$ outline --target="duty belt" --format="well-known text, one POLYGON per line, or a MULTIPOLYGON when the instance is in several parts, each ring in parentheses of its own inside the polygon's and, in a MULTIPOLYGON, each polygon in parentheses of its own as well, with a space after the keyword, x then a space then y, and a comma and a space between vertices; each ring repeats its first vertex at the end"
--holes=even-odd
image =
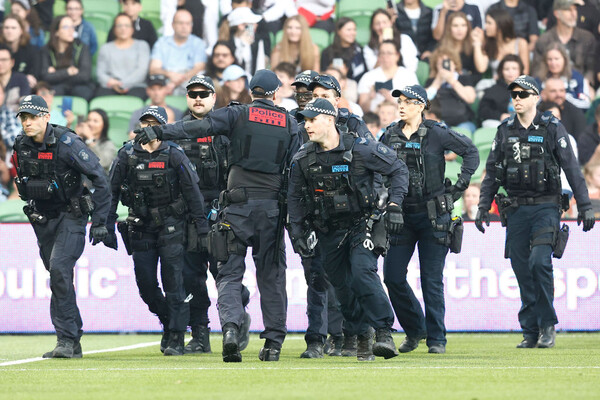
POLYGON ((411 204, 403 203, 402 207, 404 212, 408 214, 413 214, 426 212, 427 210, 426 202, 421 202, 423 203, 411 204))
POLYGON ((243 188, 237 188, 229 190, 221 192, 219 198, 219 202, 222 207, 226 207, 230 204, 241 203, 247 202, 249 200, 256 200, 260 199, 271 200, 278 200, 279 196, 278 192, 266 190, 255 190, 243 188))
POLYGON ((561 204, 561 195, 546 195, 548 196, 532 197, 517 197, 516 200, 517 204, 522 205, 535 205, 551 203, 557 204, 561 204))

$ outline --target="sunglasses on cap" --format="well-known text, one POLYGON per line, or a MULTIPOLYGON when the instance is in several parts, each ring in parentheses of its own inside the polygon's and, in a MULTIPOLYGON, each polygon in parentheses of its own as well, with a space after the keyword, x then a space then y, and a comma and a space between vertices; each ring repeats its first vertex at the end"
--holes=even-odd
POLYGON ((524 99, 537 94, 526 91, 512 91, 511 90, 510 95, 513 98, 511 99, 516 99, 518 96, 520 99, 524 99))
POLYGON ((196 99, 198 97, 202 98, 206 98, 210 96, 210 95, 214 93, 211 91, 188 91, 187 93, 188 97, 192 99, 196 99))

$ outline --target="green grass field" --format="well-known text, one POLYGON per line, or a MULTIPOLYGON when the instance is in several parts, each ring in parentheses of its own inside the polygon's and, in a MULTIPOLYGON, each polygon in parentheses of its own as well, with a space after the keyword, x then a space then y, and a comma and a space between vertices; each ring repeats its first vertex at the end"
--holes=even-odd
MULTIPOLYGON (((360 363, 351 358, 329 357, 312 361, 298 358, 305 347, 302 335, 292 334, 287 337, 279 363, 263 363, 256 358, 263 341, 253 334, 249 346, 243 353, 243 363, 226 364, 221 361, 221 335, 213 334, 211 338, 213 354, 164 357, 158 350, 158 344, 134 349, 88 354, 86 352, 154 342, 158 343, 159 335, 85 335, 82 340, 84 358, 76 360, 45 360, 5 366, 7 362, 37 357, 54 346, 55 338, 49 335, 31 336, 0 336, 0 399, 11 399, 221 399, 464 399, 468 400, 499 399, 600 399, 600 333, 560 333, 557 337, 557 346, 552 349, 515 349, 521 338, 519 334, 448 334, 447 354, 441 355, 428 354, 424 342, 416 351, 388 360, 378 359, 374 362, 360 363)), ((397 334, 393 336, 398 346, 404 336, 397 334)))

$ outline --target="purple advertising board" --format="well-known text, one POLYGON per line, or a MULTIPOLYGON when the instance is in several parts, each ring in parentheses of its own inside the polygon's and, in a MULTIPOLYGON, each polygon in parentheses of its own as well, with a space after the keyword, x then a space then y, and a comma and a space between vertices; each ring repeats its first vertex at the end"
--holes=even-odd
MULTIPOLYGON (((508 260, 503 258, 505 231, 498 223, 492 223, 484 235, 478 233, 472 223, 466 223, 462 253, 447 256, 444 274, 446 306, 446 326, 449 331, 504 331, 519 330, 517 315, 520 305, 518 286, 508 260)), ((135 281, 132 259, 126 253, 121 241, 116 252, 101 245, 93 247, 88 243, 75 268, 75 281, 78 302, 86 332, 139 332, 160 330, 157 318, 149 312, 139 296, 135 281)), ((49 315, 49 276, 42 263, 32 228, 27 224, 0 224, 0 333, 32 333, 53 331, 49 315)), ((584 234, 575 223, 569 223, 572 233, 564 256, 561 260, 553 259, 555 275, 555 305, 559 320, 558 329, 573 330, 600 330, 600 227, 584 234)), ((286 242, 288 262, 287 277, 288 311, 287 326, 289 331, 304 331, 307 325, 306 310, 306 283, 299 257, 291 251, 291 244, 286 242)), ((252 294, 248 310, 252 316, 251 331, 261 331, 263 327, 253 262, 249 251, 246 259, 247 269, 244 282, 252 294)), ((409 282, 414 289, 418 298, 422 300, 419 281, 418 256, 416 250, 409 267, 409 282)), ((216 306, 217 294, 213 279, 209 277, 209 293, 212 303, 209 314, 213 331, 220 330, 216 306)), ((379 272, 382 276, 382 259, 379 259, 379 272)))

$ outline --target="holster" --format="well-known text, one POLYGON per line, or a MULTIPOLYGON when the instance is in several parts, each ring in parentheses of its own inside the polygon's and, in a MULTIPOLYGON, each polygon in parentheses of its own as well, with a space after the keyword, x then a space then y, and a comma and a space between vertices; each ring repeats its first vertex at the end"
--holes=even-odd
POLYGON ((124 244, 128 255, 132 255, 132 250, 130 238, 128 230, 128 223, 126 222, 118 222, 117 225, 117 229, 120 233, 124 244))
POLYGON ((245 255, 247 248, 235 235, 230 225, 225 222, 220 222, 213 224, 207 238, 207 245, 209 254, 214 257, 217 261, 226 262, 231 254, 241 255, 245 255))
POLYGON ((23 206, 23 210, 25 214, 28 218, 31 224, 35 224, 44 225, 48 222, 48 219, 43 215, 37 211, 36 212, 35 208, 29 205, 23 206))
POLYGON ((463 234, 464 230, 463 221, 461 217, 456 217, 452 219, 450 224, 448 233, 449 235, 449 249, 451 253, 457 254, 461 252, 463 234))
POLYGON ((508 197, 502 194, 497 194, 495 197, 496 205, 497 203, 501 223, 502 227, 506 227, 507 223, 507 213, 510 208, 518 207, 518 204, 508 197))
POLYGON ((368 221, 367 226, 370 227, 371 238, 374 247, 373 252, 378 256, 385 256, 389 248, 389 240, 383 219, 382 214, 378 213, 374 213, 369 218, 373 221, 372 225, 368 221))
POLYGON ((568 241, 569 235, 569 227, 564 223, 558 231, 553 228, 555 227, 549 227, 543 228, 533 233, 531 243, 531 248, 538 245, 551 245, 553 250, 553 257, 559 259, 563 256, 568 241), (548 233, 552 233, 552 238, 540 238, 540 236, 548 233))
POLYGON ((195 222, 189 222, 187 226, 187 252, 208 252, 208 234, 198 234, 195 222))

